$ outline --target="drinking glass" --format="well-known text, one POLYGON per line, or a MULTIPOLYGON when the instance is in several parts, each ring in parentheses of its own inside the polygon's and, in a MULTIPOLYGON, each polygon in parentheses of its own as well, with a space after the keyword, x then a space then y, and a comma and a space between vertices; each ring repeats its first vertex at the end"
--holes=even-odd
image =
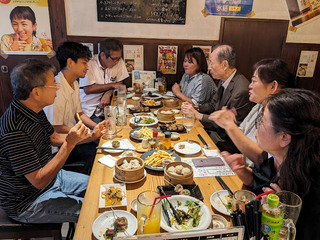
POLYGON ((140 193, 137 198, 137 210, 138 230, 138 234, 144 234, 159 233, 160 231, 161 209, 161 200, 157 199, 154 205, 153 205, 155 198, 160 196, 157 192, 151 191, 145 191, 141 193, 140 193), (152 208, 153 208, 151 216, 150 217, 150 212, 152 208))
POLYGON ((195 124, 195 117, 194 113, 191 112, 187 114, 183 114, 182 123, 185 128, 186 128, 187 132, 187 141, 189 144, 189 132, 193 127, 195 124))
POLYGON ((109 122, 106 128, 106 132, 104 138, 108 139, 112 139, 116 137, 116 134, 122 130, 122 125, 121 127, 118 131, 116 126, 117 118, 117 107, 113 106, 107 106, 104 108, 104 112, 105 118, 109 122))
POLYGON ((160 77, 158 80, 158 90, 159 94, 163 95, 164 94, 166 93, 167 87, 166 79, 164 77, 160 77))
POLYGON ((127 100, 126 96, 118 95, 117 98, 117 125, 122 126, 127 124, 126 118, 127 110, 127 100))
POLYGON ((235 192, 234 193, 232 200, 232 210, 234 210, 238 209, 238 208, 242 210, 242 212, 245 212, 245 204, 249 203, 251 201, 256 199, 256 195, 252 192, 247 190, 239 190, 235 192))
POLYGON ((287 191, 280 191, 275 194, 279 197, 280 204, 279 202, 279 206, 284 213, 284 217, 282 226, 280 230, 279 239, 295 239, 296 232, 295 225, 299 216, 301 210, 302 202, 301 198, 297 195, 294 193, 287 191))

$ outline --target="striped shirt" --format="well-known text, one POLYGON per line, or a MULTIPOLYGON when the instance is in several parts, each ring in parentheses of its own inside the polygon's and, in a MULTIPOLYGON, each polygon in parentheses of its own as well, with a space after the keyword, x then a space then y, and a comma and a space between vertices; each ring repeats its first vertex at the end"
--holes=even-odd
POLYGON ((13 217, 22 212, 39 196, 53 185, 55 178, 44 188, 40 190, 34 187, 27 179, 25 175, 33 172, 45 166, 51 158, 51 145, 50 136, 54 133, 54 129, 48 121, 44 112, 35 113, 17 100, 13 99, 12 103, 0 119, 0 206, 5 210, 8 215, 13 217))

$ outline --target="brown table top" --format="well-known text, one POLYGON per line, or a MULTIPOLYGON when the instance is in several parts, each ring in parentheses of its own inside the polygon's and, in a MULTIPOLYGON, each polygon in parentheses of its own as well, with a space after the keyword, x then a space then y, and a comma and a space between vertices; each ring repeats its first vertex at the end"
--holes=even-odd
MULTIPOLYGON (((110 168, 98 162, 98 159, 107 154, 102 150, 97 150, 97 152, 88 185, 75 233, 74 239, 95 239, 92 233, 92 225, 95 220, 103 211, 107 211, 112 209, 107 209, 99 210, 99 199, 100 185, 118 183, 113 177, 114 168, 110 168)), ((126 188, 127 206, 115 209, 127 210, 136 216, 135 211, 131 210, 130 203, 134 199, 142 192, 148 190, 156 190, 158 185, 167 185, 163 177, 163 172, 158 172, 146 169, 147 171, 147 177, 143 180, 137 183, 130 184, 126 184, 126 188)), ((220 214, 211 206, 210 197, 215 191, 213 185, 214 185, 217 190, 221 190, 221 187, 214 177, 203 177, 199 178, 194 178, 194 183, 198 185, 204 198, 203 202, 208 206, 212 213, 220 214)), ((217 149, 216 145, 208 135, 199 121, 197 121, 195 125, 191 130, 189 134, 189 139, 199 143, 202 148, 203 144, 199 139, 197 135, 200 134, 206 142, 212 146, 210 149, 217 149)), ((242 183, 237 176, 225 176, 227 177, 222 177, 231 190, 235 191, 242 188, 242 183)), ((132 129, 128 122, 132 115, 128 115, 127 118, 127 125, 123 127, 123 131, 119 132, 115 140, 118 140, 128 138, 133 145, 135 145, 139 143, 133 140, 129 137, 129 133, 132 129)), ((181 141, 185 141, 187 138, 187 133, 181 133, 179 139, 174 141, 172 139, 172 145, 181 141)), ((193 155, 183 156, 177 153, 181 157, 197 157, 204 156, 202 149, 200 153, 193 155)), ((99 146, 109 140, 105 140, 102 136, 100 140, 99 146)), ((224 216, 230 223, 230 217, 224 215, 224 216)), ((128 98, 128 104, 132 104, 132 100, 128 98)), ((181 123, 182 119, 177 119, 176 122, 181 123)), ((110 154, 116 156, 119 154, 110 154)), ((142 155, 138 152, 138 156, 142 155)), ((178 116, 182 114, 179 112, 178 116)))

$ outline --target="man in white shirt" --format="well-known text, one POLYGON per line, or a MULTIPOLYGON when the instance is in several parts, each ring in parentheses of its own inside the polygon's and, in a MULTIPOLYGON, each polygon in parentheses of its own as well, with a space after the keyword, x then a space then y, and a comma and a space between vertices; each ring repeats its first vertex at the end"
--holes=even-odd
MULTIPOLYGON (((60 45, 56 54, 57 59, 59 62, 61 70, 57 76, 55 76, 55 80, 61 87, 57 92, 55 100, 53 104, 46 107, 44 109, 48 119, 58 133, 68 133, 72 127, 76 124, 76 115, 78 114, 82 122, 88 127, 94 131, 100 127, 86 115, 82 110, 80 100, 79 85, 77 79, 85 76, 88 69, 88 62, 91 57, 91 53, 88 47, 76 42, 65 42, 60 45)), ((80 166, 79 172, 89 174, 92 166, 96 151, 97 144, 94 142, 87 143, 76 146, 69 156, 66 164, 83 162, 85 164, 82 170, 80 166)), ((58 151, 53 148, 53 152, 58 151)))
POLYGON ((102 121, 104 119, 103 112, 104 107, 110 104, 113 91, 117 86, 121 85, 123 80, 129 76, 122 58, 123 45, 119 40, 113 39, 106 39, 100 42, 100 47, 99 54, 94 56, 88 63, 89 68, 86 76, 80 79, 80 95, 82 107, 85 114, 90 117, 93 121, 98 122, 102 121))

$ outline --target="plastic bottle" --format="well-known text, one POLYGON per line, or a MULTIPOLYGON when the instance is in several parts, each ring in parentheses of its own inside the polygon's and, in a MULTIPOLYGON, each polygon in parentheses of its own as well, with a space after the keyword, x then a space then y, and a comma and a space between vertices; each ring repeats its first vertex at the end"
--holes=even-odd
POLYGON ((267 203, 263 204, 262 207, 262 221, 261 219, 262 227, 262 232, 266 235, 268 235, 270 240, 277 240, 279 235, 280 230, 282 225, 284 215, 282 211, 279 206, 279 198, 277 195, 273 194, 269 194, 267 198, 267 203))
POLYGON ((171 132, 167 132, 163 133, 165 134, 165 139, 163 145, 165 150, 170 150, 171 148, 171 132))
POLYGON ((157 149, 160 150, 164 150, 164 145, 163 145, 165 138, 165 134, 161 132, 159 132, 157 137, 158 143, 157 149))

